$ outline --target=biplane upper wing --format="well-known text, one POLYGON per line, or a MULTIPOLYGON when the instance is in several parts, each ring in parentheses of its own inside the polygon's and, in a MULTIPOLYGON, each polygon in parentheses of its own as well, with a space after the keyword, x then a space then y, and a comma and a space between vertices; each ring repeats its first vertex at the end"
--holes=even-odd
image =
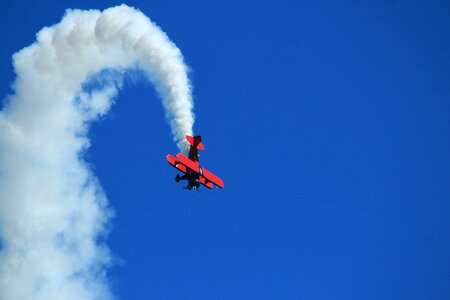
POLYGON ((201 172, 200 171, 200 169, 199 164, 191 160, 182 154, 180 153, 178 154, 177 155, 177 160, 182 164, 188 168, 192 170, 197 173, 201 172))
POLYGON ((207 180, 208 181, 213 183, 217 186, 221 188, 225 187, 223 182, 220 178, 204 168, 202 168, 202 177, 206 178, 207 180))
POLYGON ((169 163, 170 164, 182 172, 185 173, 187 172, 186 166, 182 164, 180 164, 176 157, 175 157, 170 154, 166 156, 169 163))

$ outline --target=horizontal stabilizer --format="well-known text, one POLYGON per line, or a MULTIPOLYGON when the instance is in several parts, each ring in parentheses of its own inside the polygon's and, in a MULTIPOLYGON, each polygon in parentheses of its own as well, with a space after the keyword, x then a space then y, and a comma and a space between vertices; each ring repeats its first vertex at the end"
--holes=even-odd
POLYGON ((197 136, 191 137, 193 136, 186 135, 186 139, 189 143, 192 146, 198 149, 199 150, 204 150, 204 146, 201 142, 201 136, 197 136))

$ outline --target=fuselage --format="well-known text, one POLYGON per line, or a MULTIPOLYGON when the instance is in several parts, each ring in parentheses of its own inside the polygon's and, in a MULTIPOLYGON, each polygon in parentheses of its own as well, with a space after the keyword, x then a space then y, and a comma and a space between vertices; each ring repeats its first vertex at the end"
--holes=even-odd
MULTIPOLYGON (((193 187, 197 188, 200 186, 199 179, 199 174, 195 172, 190 169, 188 169, 186 173, 188 184, 187 188, 190 189, 195 188, 193 187)), ((188 155, 189 159, 197 163, 199 163, 199 159, 198 150, 196 147, 190 146, 189 154, 188 155)))

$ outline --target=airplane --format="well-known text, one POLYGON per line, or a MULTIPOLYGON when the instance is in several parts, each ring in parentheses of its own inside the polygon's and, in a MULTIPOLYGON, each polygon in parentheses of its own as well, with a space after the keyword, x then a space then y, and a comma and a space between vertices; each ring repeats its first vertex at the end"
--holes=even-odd
POLYGON ((180 177, 177 173, 175 180, 177 183, 181 180, 187 180, 188 184, 186 188, 190 190, 199 188, 201 184, 210 189, 215 185, 220 188, 224 188, 224 183, 220 178, 199 165, 199 150, 204 150, 204 146, 201 142, 201 136, 193 136, 186 135, 186 139, 190 145, 189 153, 187 157, 180 153, 178 153, 176 157, 170 154, 167 155, 168 163, 180 171, 185 174, 180 177))

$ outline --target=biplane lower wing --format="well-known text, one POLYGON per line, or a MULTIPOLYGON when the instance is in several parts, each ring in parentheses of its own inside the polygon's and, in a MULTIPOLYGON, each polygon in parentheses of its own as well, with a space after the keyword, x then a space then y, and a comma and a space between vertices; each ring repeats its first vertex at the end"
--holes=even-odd
POLYGON ((207 180, 208 181, 213 183, 217 186, 221 188, 225 187, 224 186, 224 184, 222 180, 217 176, 210 172, 204 168, 202 168, 202 176, 206 178, 207 180))
POLYGON ((213 183, 212 182, 207 180, 205 177, 201 176, 199 178, 199 182, 203 185, 210 189, 214 188, 213 187, 213 183))

